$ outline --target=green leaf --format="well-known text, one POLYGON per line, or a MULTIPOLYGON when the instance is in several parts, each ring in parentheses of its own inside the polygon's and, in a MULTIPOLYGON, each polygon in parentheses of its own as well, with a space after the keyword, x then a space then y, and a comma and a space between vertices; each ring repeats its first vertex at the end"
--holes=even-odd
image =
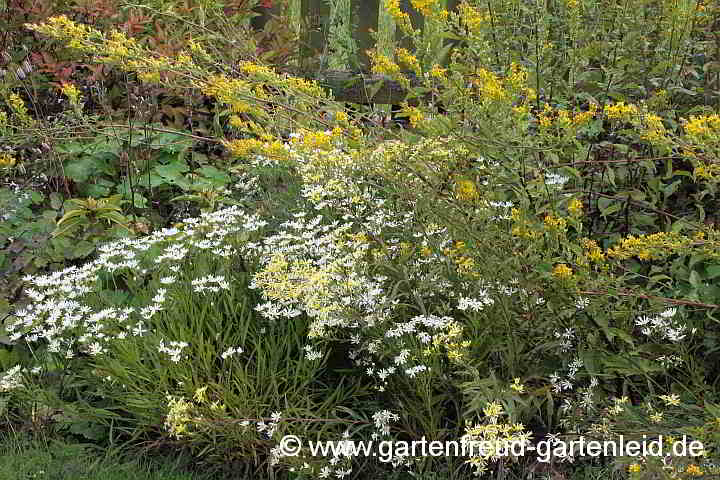
POLYGON ((179 153, 185 151, 193 145, 193 140, 186 136, 173 133, 167 133, 163 132, 152 137, 151 142, 151 148, 163 150, 167 152, 179 153))
POLYGON ((189 167, 185 161, 181 160, 164 165, 159 165, 154 168, 155 173, 169 180, 175 180, 182 177, 184 172, 189 171, 189 167))
POLYGON ((196 171, 201 174, 208 179, 215 185, 219 187, 225 186, 226 184, 230 182, 230 176, 226 173, 212 166, 204 166, 196 171))
POLYGON ((54 210, 58 210, 62 208, 63 202, 63 198, 56 192, 52 192, 50 195, 50 205, 54 210))
POLYGON ((709 279, 713 279, 719 276, 720 276, 720 265, 716 264, 714 265, 710 265, 706 267, 706 278, 709 279))
POLYGON ((79 183, 86 182, 90 177, 98 175, 102 173, 107 173, 109 169, 106 159, 98 156, 86 156, 73 160, 67 163, 64 168, 65 175, 70 178, 79 183))

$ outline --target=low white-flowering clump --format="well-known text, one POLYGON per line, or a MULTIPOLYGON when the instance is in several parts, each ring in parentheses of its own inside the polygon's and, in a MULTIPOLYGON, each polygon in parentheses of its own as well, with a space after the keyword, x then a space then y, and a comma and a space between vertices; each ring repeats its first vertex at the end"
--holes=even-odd
MULTIPOLYGON (((101 246, 97 258, 79 267, 75 266, 47 274, 24 277, 30 303, 14 312, 6 328, 11 341, 25 340, 31 343, 45 342, 49 351, 71 358, 80 352, 91 355, 106 354, 111 343, 151 332, 153 318, 168 308, 172 298, 165 286, 177 286, 182 282, 178 279, 185 262, 197 254, 224 258, 236 252, 237 236, 260 230, 266 223, 234 206, 184 221, 184 228, 169 228, 156 231, 145 237, 121 239, 101 246), (130 281, 156 276, 161 286, 145 306, 120 308, 95 305, 103 302, 94 296, 102 287, 102 278, 110 274, 122 274, 130 281)), ((197 292, 227 290, 230 284, 220 275, 209 275, 190 282, 197 292)), ((160 351, 168 354, 172 361, 180 361, 178 349, 185 339, 178 339, 176 344, 160 344, 160 351)))

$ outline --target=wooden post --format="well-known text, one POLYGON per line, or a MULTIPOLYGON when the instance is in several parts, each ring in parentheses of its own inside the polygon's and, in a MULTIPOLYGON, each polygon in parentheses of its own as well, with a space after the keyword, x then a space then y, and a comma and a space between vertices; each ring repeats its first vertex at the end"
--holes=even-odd
POLYGON ((351 0, 330 0, 330 14, 327 39, 327 67, 332 70, 345 70, 353 68, 357 65, 357 46, 353 36, 352 22, 351 19, 352 9, 351 0))
POLYGON ((302 33, 303 24, 302 19, 302 0, 287 0, 287 16, 290 27, 294 35, 294 40, 297 46, 297 58, 294 67, 300 69, 302 66, 302 40, 303 42, 302 33))
MULTIPOLYGON (((394 18, 389 13, 386 4, 386 0, 379 0, 377 34, 377 39, 375 47, 377 52, 393 60, 394 56, 394 51, 396 47, 396 26, 394 18)), ((390 105, 377 103, 374 107, 385 116, 389 115, 391 110, 390 105)))

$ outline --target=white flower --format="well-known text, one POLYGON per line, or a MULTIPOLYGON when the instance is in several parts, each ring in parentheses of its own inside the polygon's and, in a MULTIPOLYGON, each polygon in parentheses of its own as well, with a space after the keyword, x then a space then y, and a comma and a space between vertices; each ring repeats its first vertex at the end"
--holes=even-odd
POLYGON ((224 351, 221 355, 221 359, 225 360, 231 356, 236 354, 240 354, 243 353, 243 349, 240 347, 231 347, 224 351))
POLYGON ((185 342, 171 341, 166 346, 162 338, 158 347, 158 351, 161 353, 165 353, 169 355, 171 360, 175 363, 178 363, 182 357, 182 350, 189 346, 189 344, 185 342))
POLYGON ((23 386, 22 381, 22 369, 20 365, 16 365, 5 372, 0 378, 0 392, 5 392, 20 388, 23 386))
POLYGON ((562 186, 570 180, 569 177, 560 175, 553 173, 547 173, 545 176, 545 181, 547 185, 551 185, 553 186, 557 185, 562 186))
POLYGON ((584 310, 590 303, 590 299, 585 297, 579 297, 576 301, 575 305, 577 309, 582 310, 584 310))

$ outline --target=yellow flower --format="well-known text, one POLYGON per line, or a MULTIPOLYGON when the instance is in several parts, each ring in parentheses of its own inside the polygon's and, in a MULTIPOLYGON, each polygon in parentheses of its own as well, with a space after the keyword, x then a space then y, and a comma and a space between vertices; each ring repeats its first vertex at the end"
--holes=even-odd
POLYGON ((406 49, 402 48, 395 49, 395 55, 399 63, 406 66, 411 70, 417 75, 421 75, 421 69, 420 65, 419 60, 406 49))
POLYGON ((569 212, 574 216, 579 216, 582 214, 583 210, 583 202, 577 199, 572 199, 569 204, 568 207, 569 212))
POLYGON ((659 398, 663 400, 667 406, 679 406, 680 404, 680 400, 678 395, 676 394, 672 394, 668 395, 660 395, 659 398))
POLYGON ((15 166, 16 162, 15 158, 13 157, 9 154, 3 153, 4 154, 0 154, 0 169, 8 169, 8 170, 15 166))
POLYGON ((208 386, 204 386, 199 388, 195 391, 193 399, 197 402, 202 403, 207 401, 206 392, 208 388, 208 386))
POLYGON ((698 142, 708 138, 708 137, 713 138, 720 136, 720 115, 716 114, 703 116, 691 116, 689 120, 684 120, 684 128, 688 136, 694 141, 698 142))
POLYGON ((688 465, 685 471, 688 474, 692 476, 700 476, 704 474, 704 472, 698 466, 694 464, 689 464, 691 465, 688 465))
POLYGON ((550 230, 557 230, 561 231, 565 230, 567 225, 565 219, 556 217, 550 214, 544 218, 544 223, 546 227, 550 230))
POLYGON ((490 15, 486 12, 480 10, 470 5, 467 1, 463 1, 458 7, 458 12, 463 23, 467 28, 471 36, 479 35, 484 27, 487 25, 490 20, 490 15))
POLYGON ((67 83, 63 83, 61 89, 62 93, 70 100, 71 104, 76 105, 78 104, 79 97, 80 93, 76 86, 72 84, 67 83))
POLYGON ((455 195, 458 200, 463 201, 469 202, 475 200, 480 196, 475 185, 475 183, 470 180, 464 179, 456 182, 455 189, 455 195))
POLYGON ((525 387, 524 385, 520 383, 520 378, 514 378, 513 383, 510 388, 520 393, 524 393, 525 391, 525 387))
POLYGON ((502 415, 504 411, 502 405, 497 402, 492 402, 487 404, 487 405, 483 410, 484 414, 489 417, 496 417, 502 415))
POLYGON ((385 75, 396 77, 400 74, 400 67, 388 57, 385 55, 377 53, 371 50, 367 51, 371 61, 371 69, 374 74, 385 75))
POLYGON ((440 79, 445 80, 446 76, 447 69, 440 67, 440 66, 436 64, 432 66, 430 73, 431 77, 440 79))
POLYGON ((558 264, 553 268, 552 275, 553 276, 559 279, 565 279, 570 278, 573 274, 573 270, 566 264, 558 264))
POLYGON ((635 473, 640 472, 642 471, 642 467, 640 464, 634 463, 630 465, 629 464, 628 471, 631 473, 635 473))
POLYGON ((335 119, 338 123, 342 123, 344 124, 348 122, 348 116, 346 112, 343 111, 339 111, 335 113, 335 119))
POLYGON ((652 423, 659 423, 662 421, 663 417, 663 413, 661 412, 657 412, 650 415, 650 419, 652 423))
POLYGON ((400 0, 386 0, 385 7, 388 12, 394 19, 396 23, 401 29, 407 33, 412 29, 412 27, 408 13, 402 11, 400 4, 400 0))
POLYGON ((631 104, 626 104, 623 102, 619 102, 613 105, 606 105, 604 110, 606 115, 608 119, 621 121, 624 122, 629 122, 638 114, 638 110, 636 106, 631 104))

